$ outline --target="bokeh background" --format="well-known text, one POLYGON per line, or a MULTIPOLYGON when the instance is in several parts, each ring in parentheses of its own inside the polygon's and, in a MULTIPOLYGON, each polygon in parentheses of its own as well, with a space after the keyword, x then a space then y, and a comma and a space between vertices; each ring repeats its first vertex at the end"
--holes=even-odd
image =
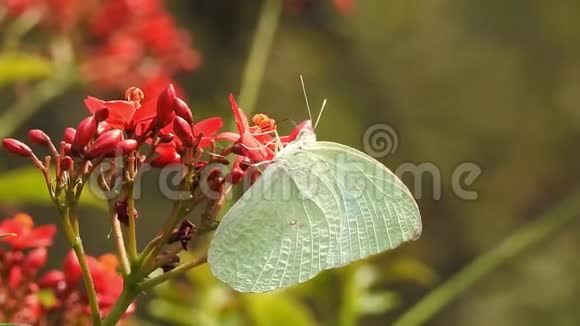
MULTIPOLYGON (((508 0, 356 1, 351 9, 345 1, 315 0, 291 0, 283 5, 271 45, 257 69, 264 69, 253 111, 264 112, 280 121, 280 129, 287 130, 308 116, 298 77, 303 74, 313 111, 317 112, 323 99, 329 100, 317 130, 318 137, 363 149, 365 129, 383 122, 397 130, 398 150, 380 159, 393 170, 404 163, 432 163, 441 170, 442 198, 434 198, 430 178, 425 177, 419 202, 424 222, 422 238, 401 248, 339 270, 326 272, 312 281, 291 289, 261 296, 236 294, 211 276, 205 266, 190 273, 187 278, 165 285, 139 299, 138 325, 389 325, 428 293, 445 283, 464 267, 513 234, 539 220, 559 219, 558 214, 576 214, 574 204, 563 211, 557 208, 578 191, 580 158, 577 143, 580 138, 580 4, 574 0, 508 0), (469 161, 481 166, 482 174, 468 189, 478 191, 478 199, 465 201, 453 193, 451 176, 456 166, 469 161)), ((460 285, 459 296, 441 299, 443 307, 426 323, 430 325, 580 325, 580 225, 575 217, 513 256, 502 259, 502 263, 471 285, 460 285)), ((227 94, 239 94, 264 3, 260 1, 167 1, 177 25, 186 30, 200 61, 189 71, 175 74, 197 119, 217 115, 231 121, 227 94)), ((1 219, 21 210, 31 213, 39 224, 59 222, 56 210, 47 202, 40 173, 31 172, 29 161, 0 153, 0 207, 1 219)), ((30 128, 41 128, 58 140, 64 127, 76 125, 87 113, 81 101, 88 94, 110 99, 122 97, 123 91, 79 82, 44 103, 10 132, 10 136, 23 139, 30 128)), ((82 211, 83 239, 89 253, 96 255, 113 251, 106 214, 94 205, 85 205, 82 211)), ((170 203, 160 198, 153 173, 147 180, 140 202, 139 238, 146 239, 155 233, 170 203)), ((0 112, 29 94, 36 81, 6 81, 0 78, 0 112)), ((65 238, 57 236, 57 245, 52 249, 50 267, 59 267, 67 250, 65 238)), ((17 51, 42 54, 42 38, 29 37, 17 51)), ((507 243, 513 250, 519 242, 507 243)), ((413 179, 405 182, 413 189, 413 179)), ((209 239, 199 239, 200 247, 209 239)), ((6 38, 7 28, 0 31, 6 38)))

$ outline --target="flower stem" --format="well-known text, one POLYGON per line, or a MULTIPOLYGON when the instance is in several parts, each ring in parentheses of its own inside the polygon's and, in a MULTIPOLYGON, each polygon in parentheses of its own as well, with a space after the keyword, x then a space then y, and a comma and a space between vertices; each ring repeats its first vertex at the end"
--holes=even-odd
POLYGON ((6 137, 13 133, 18 127, 35 113, 42 105, 64 93, 76 83, 76 78, 70 74, 70 76, 60 77, 54 79, 50 79, 39 82, 26 96, 19 97, 18 101, 4 111, 0 117, 0 138, 6 137))
POLYGON ((67 208, 63 217, 63 225, 66 236, 74 251, 80 266, 83 280, 88 298, 93 324, 95 326, 101 325, 100 320, 100 314, 94 282, 89 268, 80 236, 74 231, 74 227, 71 223, 71 209, 67 208))
POLYGON ((249 115, 254 109, 262 81, 267 61, 272 45, 282 11, 282 0, 265 0, 264 2, 253 38, 248 59, 245 66, 242 78, 242 85, 240 93, 240 102, 245 112, 249 115))
POLYGON ((193 268, 203 264, 207 262, 207 254, 197 258, 180 265, 174 269, 151 279, 141 283, 140 288, 144 290, 148 290, 170 279, 180 275, 188 271, 193 268))
POLYGON ((580 209, 580 193, 576 193, 560 203, 559 205, 513 233, 495 247, 478 257, 449 279, 424 297, 407 311, 391 325, 396 326, 412 326, 424 324, 449 303, 456 299, 467 289, 504 263, 542 241, 566 225, 577 220, 580 209))
POLYGON ((126 250, 122 231, 121 226, 116 213, 112 213, 112 219, 111 223, 113 236, 114 236, 117 249, 117 253, 121 263, 121 268, 124 276, 128 275, 131 271, 130 264, 128 259, 126 250))
POLYGON ((135 212, 134 191, 134 187, 133 180, 130 180, 127 185, 127 202, 128 224, 127 236, 128 246, 128 252, 131 263, 136 263, 138 254, 137 251, 137 246, 135 212))

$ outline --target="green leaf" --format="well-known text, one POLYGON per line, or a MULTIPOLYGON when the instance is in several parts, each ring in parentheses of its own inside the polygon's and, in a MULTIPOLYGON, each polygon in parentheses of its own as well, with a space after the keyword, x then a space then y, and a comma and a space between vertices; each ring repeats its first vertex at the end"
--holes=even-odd
POLYGON ((50 61, 40 56, 22 53, 5 53, 0 55, 0 86, 16 81, 33 80, 41 79, 51 76, 53 72, 53 67, 50 61))
POLYGON ((282 292, 277 292, 273 293, 248 295, 244 296, 250 316, 254 321, 253 325, 258 326, 269 326, 273 325, 280 326, 292 326, 296 325, 307 326, 314 326, 316 323, 307 308, 298 302, 282 292))
MULTIPOLYGON (((41 172, 35 168, 22 168, 20 169, 12 170, 7 173, 0 174, 0 196, 2 203, 9 204, 48 204, 52 202, 46 188, 46 184, 43 176, 41 172)), ((96 208, 106 209, 106 202, 91 194, 87 186, 81 197, 80 203, 96 208)))

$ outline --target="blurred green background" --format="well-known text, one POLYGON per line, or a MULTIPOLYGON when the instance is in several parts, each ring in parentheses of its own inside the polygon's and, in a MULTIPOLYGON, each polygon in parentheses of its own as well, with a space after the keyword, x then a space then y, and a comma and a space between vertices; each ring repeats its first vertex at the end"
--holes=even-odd
MULTIPOLYGON (((195 270, 185 279, 163 286, 139 299, 139 324, 150 325, 388 325, 435 287, 449 279, 465 265, 578 191, 580 156, 576 143, 580 138, 580 3, 575 0, 508 0, 358 1, 351 15, 339 15, 329 1, 311 1, 300 14, 283 13, 264 67, 264 76, 254 111, 266 113, 281 122, 282 131, 308 117, 298 77, 302 73, 314 112, 325 97, 329 101, 317 130, 318 139, 336 141, 362 150, 364 130, 377 123, 386 123, 396 130, 399 144, 396 152, 380 159, 394 171, 402 163, 432 163, 441 170, 442 196, 435 199, 429 178, 423 181, 420 203, 424 226, 421 239, 378 257, 335 271, 326 272, 309 283, 288 290, 260 296, 236 294, 213 278, 205 267, 195 270), (479 193, 477 200, 463 200, 453 193, 451 176, 455 168, 464 161, 480 165, 483 174, 468 188, 479 193)), ((428 325, 580 325, 580 223, 573 222, 543 239, 464 290, 429 321, 428 325)), ((239 94, 244 70, 261 7, 261 1, 180 1, 168 3, 180 26, 188 28, 204 61, 196 71, 178 76, 196 119, 219 115, 231 120, 227 93, 239 94)), ((57 222, 57 211, 47 203, 40 173, 24 175, 15 169, 31 166, 29 162, 0 152, 0 210, 2 218, 19 211, 28 211, 40 224, 57 222)), ((87 94, 118 99, 122 94, 78 87, 50 101, 10 136, 23 139, 30 128, 41 128, 58 140, 64 127, 76 125, 87 113, 81 101, 87 94)), ((139 206, 139 239, 148 239, 156 232, 169 205, 157 193, 155 175, 150 175, 139 206)), ((84 243, 92 255, 113 251, 107 218, 100 209, 86 204, 82 218, 84 243)), ((9 85, 0 88, 0 110, 26 92, 9 85)), ((67 247, 63 237, 58 237, 49 266, 59 266, 67 247)))

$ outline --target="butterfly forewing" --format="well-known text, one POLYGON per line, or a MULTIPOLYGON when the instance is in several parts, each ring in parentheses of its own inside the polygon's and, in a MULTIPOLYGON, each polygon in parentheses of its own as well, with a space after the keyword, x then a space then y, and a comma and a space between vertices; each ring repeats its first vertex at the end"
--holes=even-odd
POLYGON ((404 184, 392 173, 381 164, 365 154, 346 146, 334 143, 311 141, 287 148, 276 157, 276 161, 267 168, 259 179, 235 204, 224 217, 210 246, 208 259, 214 275, 241 292, 264 292, 303 282, 310 279, 323 270, 338 267, 383 251, 394 248, 404 242, 417 238, 421 231, 420 215, 414 199, 404 184))

